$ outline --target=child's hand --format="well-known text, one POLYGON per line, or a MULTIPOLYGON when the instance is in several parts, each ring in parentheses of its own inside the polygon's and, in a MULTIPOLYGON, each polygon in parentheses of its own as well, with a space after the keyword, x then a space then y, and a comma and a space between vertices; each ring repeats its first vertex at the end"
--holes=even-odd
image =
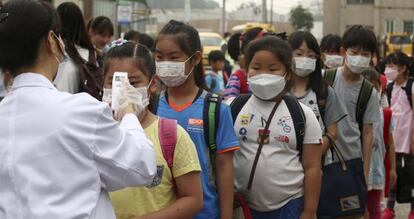
POLYGON ((397 180, 397 174, 395 168, 394 170, 390 170, 389 174, 391 186, 394 186, 396 184, 397 180))

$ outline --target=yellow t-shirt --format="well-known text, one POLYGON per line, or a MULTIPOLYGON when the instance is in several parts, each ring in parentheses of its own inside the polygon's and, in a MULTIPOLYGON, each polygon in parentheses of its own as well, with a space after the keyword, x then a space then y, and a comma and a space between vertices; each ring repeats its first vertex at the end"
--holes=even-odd
POLYGON ((201 170, 195 146, 190 137, 181 126, 177 125, 177 142, 174 153, 174 159, 173 163, 172 174, 164 158, 160 144, 158 133, 159 126, 158 125, 159 120, 157 120, 148 127, 145 130, 146 135, 153 143, 156 155, 157 169, 157 174, 150 186, 144 187, 125 188, 125 189, 110 193, 110 197, 118 219, 127 219, 136 216, 141 216, 158 211, 167 207, 174 203, 176 199, 176 195, 174 190, 173 175, 175 179, 178 177, 194 171, 201 171, 201 170))

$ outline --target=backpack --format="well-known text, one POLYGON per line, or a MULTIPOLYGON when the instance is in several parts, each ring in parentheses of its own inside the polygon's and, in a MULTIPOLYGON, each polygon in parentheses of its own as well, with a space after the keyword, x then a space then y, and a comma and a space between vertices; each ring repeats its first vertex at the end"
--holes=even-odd
MULTIPOLYGON (((413 108, 412 97, 412 89, 414 80, 412 79, 408 79, 406 86, 402 88, 405 90, 408 100, 410 104, 411 108, 413 108)), ((395 82, 392 82, 387 85, 387 95, 390 106, 391 104, 391 100, 392 94, 394 83, 395 82)))
POLYGON ((247 82, 247 77, 245 71, 241 69, 240 69, 233 73, 239 80, 240 82, 240 94, 245 94, 249 93, 249 88, 247 82))
POLYGON ((173 162, 174 160, 174 154, 177 141, 177 122, 176 120, 161 118, 159 120, 159 127, 158 132, 159 130, 158 136, 159 134, 160 145, 162 150, 163 156, 167 163, 172 173, 173 162))
MULTIPOLYGON (((373 91, 373 86, 368 80, 364 79, 362 83, 357 102, 356 111, 356 120, 358 124, 360 131, 361 136, 362 136, 363 126, 363 120, 367 106, 368 103, 370 99, 371 95, 373 91)), ((336 78, 337 70, 338 69, 330 69, 325 72, 324 78, 327 82, 333 86, 336 78)), ((361 140, 362 142, 362 137, 361 140)))
POLYGON ((389 173, 390 167, 390 163, 388 159, 389 147, 389 132, 391 124, 392 114, 392 112, 390 108, 383 108, 384 127, 383 128, 383 137, 386 148, 386 153, 384 161, 385 166, 386 170, 386 178, 385 182, 384 193, 385 197, 388 197, 389 193, 390 185, 389 173))
POLYGON ((103 70, 101 67, 97 66, 96 61, 93 55, 90 55, 88 61, 82 59, 82 63, 80 66, 80 92, 85 92, 89 94, 99 100, 102 100, 103 91, 104 75, 103 70))
MULTIPOLYGON (((297 98, 291 95, 284 95, 283 98, 286 104, 292 118, 294 126, 297 143, 297 149, 299 152, 299 157, 301 161, 303 147, 303 141, 305 133, 305 129, 306 119, 302 108, 297 98)), ((240 112, 251 96, 251 94, 247 94, 236 97, 230 106, 233 119, 233 124, 234 124, 240 112)))
MULTIPOLYGON (((218 127, 220 119, 220 107, 222 103, 222 98, 217 94, 212 93, 208 93, 204 99, 203 118, 203 123, 205 142, 209 149, 210 162, 213 168, 211 169, 215 170, 215 161, 217 148, 216 139, 218 127)), ((154 105, 150 107, 152 112, 157 115, 158 103, 160 99, 160 94, 155 97, 154 105)))

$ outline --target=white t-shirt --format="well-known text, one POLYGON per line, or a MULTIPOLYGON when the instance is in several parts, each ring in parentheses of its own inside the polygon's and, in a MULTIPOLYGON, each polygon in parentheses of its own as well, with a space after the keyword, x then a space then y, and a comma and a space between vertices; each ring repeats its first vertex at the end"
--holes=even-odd
MULTIPOLYGON (((269 143, 264 145, 257 166, 254 180, 253 181, 251 192, 247 192, 247 186, 255 156, 258 148, 258 134, 260 129, 264 129, 266 122, 275 102, 268 102, 260 100, 253 95, 248 101, 240 112, 235 122, 235 130, 241 144, 241 149, 235 152, 234 162, 235 174, 235 186, 236 190, 243 193, 252 209, 263 212, 277 210, 285 205, 291 200, 303 196, 303 190, 304 170, 299 158, 299 152, 297 149, 294 125, 288 109, 284 101, 281 102, 270 125, 269 143)), ((305 134, 303 144, 322 144, 322 135, 319 123, 313 111, 308 107, 301 103, 306 119, 305 134)))

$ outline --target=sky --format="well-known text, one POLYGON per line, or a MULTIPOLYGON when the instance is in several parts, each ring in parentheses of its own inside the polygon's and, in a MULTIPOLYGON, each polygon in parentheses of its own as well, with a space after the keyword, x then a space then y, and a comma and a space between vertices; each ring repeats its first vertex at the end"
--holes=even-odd
MULTIPOLYGON (((299 4, 300 3, 305 7, 309 6, 310 4, 314 3, 314 0, 273 0, 274 8, 273 8, 275 13, 282 14, 288 14, 291 8, 299 4)), ((243 3, 247 3, 252 1, 258 3, 256 4, 261 5, 262 1, 263 0, 226 0, 226 4, 227 8, 228 11, 232 11, 236 9, 239 5, 243 3)), ((272 0, 267 0, 267 6, 270 11, 270 1, 272 0)), ((220 3, 221 6, 222 4, 222 0, 214 0, 220 3)))

